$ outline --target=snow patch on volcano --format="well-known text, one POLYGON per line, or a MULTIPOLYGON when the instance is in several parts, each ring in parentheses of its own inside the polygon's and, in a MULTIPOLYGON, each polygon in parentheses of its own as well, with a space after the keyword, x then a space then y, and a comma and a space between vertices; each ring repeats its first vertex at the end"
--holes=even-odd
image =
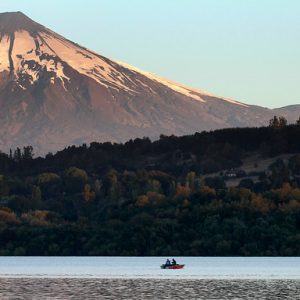
POLYGON ((10 40, 9 36, 5 35, 3 36, 2 37, 0 43, 0 72, 7 71, 9 71, 9 60, 8 56, 9 54, 10 40))
POLYGON ((34 84, 40 77, 41 73, 45 70, 48 72, 53 72, 55 75, 55 77, 61 80, 64 87, 64 80, 70 81, 70 78, 64 74, 63 67, 62 63, 58 60, 56 58, 55 54, 38 36, 34 38, 26 31, 19 31, 15 33, 14 45, 12 51, 12 56, 14 68, 14 74, 16 77, 20 86, 24 89, 24 81, 28 81, 30 84, 34 84))
POLYGON ((80 47, 75 45, 67 40, 54 33, 50 35, 50 34, 44 32, 39 33, 58 57, 80 73, 92 78, 99 83, 104 86, 108 88, 112 88, 118 90, 124 90, 130 92, 136 92, 130 88, 126 84, 127 77, 123 74, 117 70, 103 59, 96 55, 92 52, 80 47))
POLYGON ((249 106, 245 104, 238 101, 227 98, 219 97, 210 93, 209 92, 193 88, 183 85, 174 81, 163 78, 153 74, 149 72, 144 71, 130 65, 122 62, 118 62, 118 65, 119 64, 130 70, 134 71, 141 74, 166 86, 177 92, 187 96, 194 99, 203 102, 207 102, 200 96, 207 96, 217 98, 225 101, 234 104, 246 107, 248 107, 249 106))
POLYGON ((128 64, 122 62, 118 62, 118 65, 119 64, 130 70, 141 74, 152 80, 154 80, 164 85, 177 92, 194 99, 202 102, 206 102, 202 99, 199 94, 205 95, 209 95, 206 92, 191 88, 188 87, 173 81, 160 77, 148 72, 143 71, 139 69, 128 64))

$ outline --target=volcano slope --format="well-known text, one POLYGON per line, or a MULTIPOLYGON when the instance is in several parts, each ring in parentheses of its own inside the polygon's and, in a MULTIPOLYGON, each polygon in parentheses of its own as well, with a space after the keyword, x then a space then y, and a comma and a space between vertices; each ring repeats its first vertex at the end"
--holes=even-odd
MULTIPOLYGON (((0 14, 0 149, 4 151, 26 145, 32 145, 37 153, 41 154, 58 150, 69 145, 100 141, 123 142, 131 138, 147 136, 155 140, 161 134, 169 135, 173 134, 180 135, 206 130, 229 127, 264 126, 275 113, 270 109, 247 105, 227 98, 223 98, 164 79, 123 63, 114 61, 76 44, 32 20, 20 12, 0 14)), ((282 114, 289 119, 290 110, 281 110, 282 114)), ((296 114, 294 110, 290 121, 294 121, 296 114)))

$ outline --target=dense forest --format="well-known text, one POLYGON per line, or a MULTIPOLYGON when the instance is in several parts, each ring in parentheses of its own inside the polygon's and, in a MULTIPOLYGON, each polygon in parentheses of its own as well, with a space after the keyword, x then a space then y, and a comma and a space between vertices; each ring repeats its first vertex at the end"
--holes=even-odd
POLYGON ((89 145, 72 146, 53 154, 49 153, 44 157, 34 157, 34 149, 29 146, 0 154, 0 255, 162 255, 166 256, 187 255, 223 256, 230 255, 282 255, 287 256, 300 255, 300 153, 300 126, 281 124, 278 119, 267 127, 226 129, 180 137, 162 135, 158 141, 152 141, 147 138, 131 140, 123 144, 101 143, 94 142, 89 145), (256 172, 257 181, 248 178, 246 172, 239 177, 237 186, 231 187, 226 186, 227 170, 243 169, 243 160, 252 155, 263 158, 279 157, 264 171, 256 172), (291 154, 287 160, 280 159, 281 154, 291 154))

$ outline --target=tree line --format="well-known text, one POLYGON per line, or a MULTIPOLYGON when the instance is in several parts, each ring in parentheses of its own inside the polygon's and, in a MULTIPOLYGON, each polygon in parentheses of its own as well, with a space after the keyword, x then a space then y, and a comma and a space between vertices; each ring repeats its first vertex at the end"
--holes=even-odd
POLYGON ((34 158, 32 146, 0 155, 0 255, 235 255, 300 255, 300 154, 299 125, 284 125, 255 128, 224 129, 181 137, 171 136, 162 136, 156 142, 146 138, 131 140, 124 144, 102 143, 69 147, 55 154, 34 158), (274 161, 267 172, 259 172, 257 182, 241 179, 239 185, 233 188, 226 187, 225 177, 219 174, 209 178, 206 174, 241 167, 243 159, 255 154, 265 158, 290 153, 288 161, 280 159, 274 161))

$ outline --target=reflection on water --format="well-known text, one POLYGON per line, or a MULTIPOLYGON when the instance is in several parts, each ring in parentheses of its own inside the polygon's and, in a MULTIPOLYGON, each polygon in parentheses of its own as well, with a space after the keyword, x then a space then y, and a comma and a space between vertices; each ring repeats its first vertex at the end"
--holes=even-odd
POLYGON ((0 300, 13 299, 73 299, 294 299, 292 300, 300 299, 300 280, 181 280, 173 280, 165 279, 163 280, 151 279, 88 279, 62 278, 58 279, 48 278, 0 278, 0 300))

